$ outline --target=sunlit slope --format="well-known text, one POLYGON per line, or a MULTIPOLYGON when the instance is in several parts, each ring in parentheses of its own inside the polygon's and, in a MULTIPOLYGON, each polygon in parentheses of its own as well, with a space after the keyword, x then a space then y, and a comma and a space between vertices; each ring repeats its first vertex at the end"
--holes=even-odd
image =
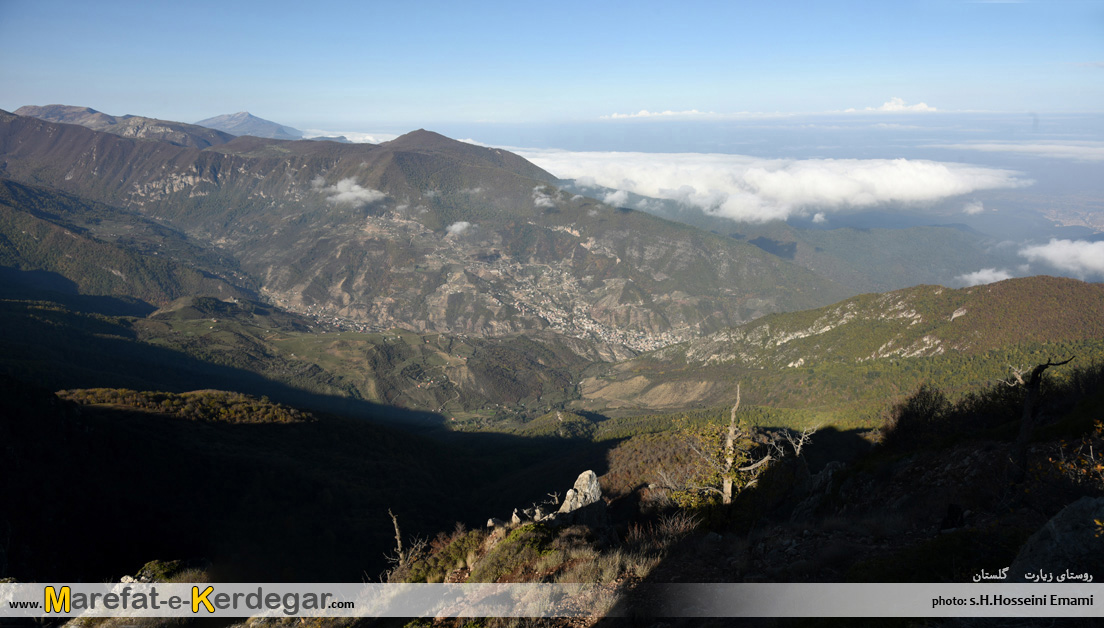
POLYGON ((26 117, 0 113, 0 152, 5 176, 135 212, 181 230, 194 241, 233 259, 272 301, 295 311, 332 315, 379 329, 404 327, 421 332, 465 333, 488 336, 543 329, 640 351, 740 323, 771 312, 797 310, 833 301, 847 294, 840 286, 754 245, 558 190, 553 176, 510 152, 462 143, 422 129, 377 146, 240 137, 205 150, 152 141, 141 141, 26 117))
POLYGON ((849 403, 908 392, 922 381, 940 382, 953 390, 1011 375, 1011 368, 1074 354, 1087 361, 1100 354, 1104 341, 1104 286, 1070 279, 1039 276, 956 290, 925 285, 883 294, 862 295, 824 308, 770 316, 696 340, 672 346, 616 365, 582 383, 582 396, 595 407, 670 408, 719 403, 734 396, 735 383, 741 379, 755 383, 744 390, 754 402, 800 407, 849 403))

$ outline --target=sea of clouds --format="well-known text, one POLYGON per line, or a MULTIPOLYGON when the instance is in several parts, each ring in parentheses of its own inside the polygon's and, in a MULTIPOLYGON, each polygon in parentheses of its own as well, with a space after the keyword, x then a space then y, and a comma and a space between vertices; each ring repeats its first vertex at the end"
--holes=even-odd
POLYGON ((1018 171, 965 164, 914 159, 767 159, 742 155, 702 153, 587 152, 550 149, 515 149, 520 155, 561 178, 574 179, 578 186, 612 188, 603 200, 614 205, 625 202, 628 193, 677 201, 732 220, 756 222, 870 208, 886 205, 925 205, 978 191, 1029 186, 1033 182, 1018 171))

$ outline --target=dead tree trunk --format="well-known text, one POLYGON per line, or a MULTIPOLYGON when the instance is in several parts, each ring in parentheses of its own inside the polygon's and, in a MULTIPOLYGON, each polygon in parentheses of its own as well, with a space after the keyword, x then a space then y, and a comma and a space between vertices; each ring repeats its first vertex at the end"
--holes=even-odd
POLYGON ((395 553, 398 565, 403 565, 406 561, 406 555, 403 549, 402 538, 398 520, 396 515, 389 509, 388 512, 393 522, 395 532, 396 548, 396 553, 395 553))
POLYGON ((1038 424, 1038 400, 1044 373, 1048 368, 1067 364, 1075 358, 1071 357, 1061 362, 1054 362, 1048 359, 1048 363, 1036 365, 1026 379, 1023 372, 1014 371, 1013 378, 1017 384, 1022 385, 1025 391, 1020 427, 1014 444, 1012 459, 1015 471, 1014 480, 1017 484, 1023 482, 1026 477, 1026 462, 1028 445, 1038 424))
POLYGON ((735 461, 735 443, 737 435, 737 427, 736 416, 740 403, 740 386, 738 383, 737 390, 736 401, 731 411, 730 418, 730 422, 726 436, 724 453, 725 467, 722 476, 722 504, 731 504, 733 495, 733 484, 732 471, 735 461))

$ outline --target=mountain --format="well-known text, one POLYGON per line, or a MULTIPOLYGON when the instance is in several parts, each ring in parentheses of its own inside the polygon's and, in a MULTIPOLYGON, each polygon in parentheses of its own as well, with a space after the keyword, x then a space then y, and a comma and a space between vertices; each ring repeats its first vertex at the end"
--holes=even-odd
POLYGON ((315 136, 317 137, 303 138, 312 141, 328 141, 342 143, 352 143, 347 137, 343 136, 315 136))
POLYGON ((231 114, 226 114, 204 119, 194 124, 225 132, 235 136, 247 135, 265 138, 291 140, 302 139, 303 133, 296 129, 254 116, 248 112, 242 112, 231 114))
POLYGON ((861 295, 824 308, 765 316, 752 322, 652 352, 605 368, 580 384, 583 407, 593 410, 619 408, 679 408, 718 404, 735 397, 736 382, 744 381, 743 394, 754 403, 791 407, 834 407, 850 410, 862 405, 881 404, 928 381, 953 391, 1009 377, 1013 368, 1075 354, 1088 363, 1104 354, 1104 285, 1063 278, 1038 276, 955 290, 937 286, 921 286, 880 294, 861 295))
POLYGON ((130 138, 156 140, 179 146, 201 148, 222 144, 232 139, 232 135, 201 126, 130 115, 118 117, 102 113, 90 108, 62 105, 48 105, 46 106, 25 106, 18 109, 16 115, 33 117, 51 122, 79 125, 95 130, 130 138))
MULTIPOLYGON (((201 558, 212 581, 337 581, 376 576, 400 520, 406 538, 426 538, 458 521, 475 526, 411 543, 391 576, 413 580, 705 581, 963 581, 980 565, 1011 565, 1024 539, 1073 497, 1101 493, 1096 459, 1104 431, 1085 431, 1100 417, 1104 324, 1104 285, 1040 276, 957 290, 928 285, 843 299, 860 283, 828 280, 812 268, 836 259, 835 277, 894 282, 908 275, 885 269, 894 251, 845 250, 880 241, 922 259, 910 236, 852 230, 818 236, 776 225, 714 233, 562 190, 554 175, 507 151, 470 145, 422 129, 377 146, 240 137, 203 147, 0 112, 0 437, 12 454, 0 459, 0 490, 12 505, 0 558, 0 578, 96 581, 115 579, 152 559, 201 558), (484 528, 487 517, 529 516, 588 468, 600 476, 600 500, 616 530, 544 523, 484 528), (737 389, 742 393, 740 458, 770 457, 729 507, 708 503, 721 448, 703 446, 722 434, 737 389), (1017 423, 1030 396, 1005 383, 1012 370, 1074 356, 1074 364, 1051 370, 1037 400, 1041 425, 1024 459, 1025 482, 1012 484, 1009 463, 1022 450, 1017 423), (808 427, 835 421, 807 443, 808 427)), ((68 111, 64 115, 98 125, 99 113, 68 111)))
POLYGON ((290 310, 378 330, 401 327, 415 331, 494 336, 541 329, 597 342, 614 355, 650 349, 775 312, 822 305, 846 296, 845 289, 757 246, 558 190, 555 177, 509 151, 465 144, 422 129, 379 145, 275 140, 245 136, 203 150, 160 142, 144 142, 9 114, 0 114, 0 176, 49 188, 155 220, 187 235, 189 240, 233 261, 267 299, 290 310))
MULTIPOLYGON (((684 355, 686 362, 704 364, 739 362, 747 365, 781 367, 827 361, 852 362, 942 355, 946 353, 978 354, 1012 344, 1104 339, 1104 285, 1063 278, 1037 276, 954 290, 936 286, 922 286, 881 294, 862 295, 822 309, 767 316, 746 325, 689 342, 684 355)), ((663 353, 672 354, 677 350, 670 348, 663 353)))
POLYGON ((0 264, 11 280, 35 278, 40 283, 50 275, 49 287, 68 293, 136 298, 153 305, 165 304, 186 295, 207 294, 225 298, 256 296, 256 287, 231 261, 193 243, 181 232, 143 217, 45 188, 25 185, 0 178, 0 264))

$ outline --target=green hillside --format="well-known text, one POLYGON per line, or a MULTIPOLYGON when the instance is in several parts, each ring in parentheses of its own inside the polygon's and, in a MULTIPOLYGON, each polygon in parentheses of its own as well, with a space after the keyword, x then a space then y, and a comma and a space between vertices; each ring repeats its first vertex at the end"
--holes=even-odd
POLYGON ((163 304, 186 295, 206 294, 230 297, 253 294, 251 282, 223 259, 194 245, 182 234, 139 217, 47 189, 22 185, 8 180, 0 180, 0 264, 13 277, 33 272, 53 274, 61 284, 70 283, 72 291, 82 294, 132 297, 153 304, 163 304))
POLYGON ((767 316, 752 323, 663 349, 602 369, 581 384, 582 407, 594 410, 639 411, 650 408, 680 408, 720 404, 733 397, 736 381, 743 381, 745 393, 754 403, 792 408, 831 408, 855 421, 884 400, 910 393, 922 382, 931 382, 954 392, 1009 377, 1013 368, 1075 354, 1084 364, 1104 356, 1104 287, 1070 279, 1035 277, 955 290, 926 285, 879 295, 862 295, 825 308, 767 316))

